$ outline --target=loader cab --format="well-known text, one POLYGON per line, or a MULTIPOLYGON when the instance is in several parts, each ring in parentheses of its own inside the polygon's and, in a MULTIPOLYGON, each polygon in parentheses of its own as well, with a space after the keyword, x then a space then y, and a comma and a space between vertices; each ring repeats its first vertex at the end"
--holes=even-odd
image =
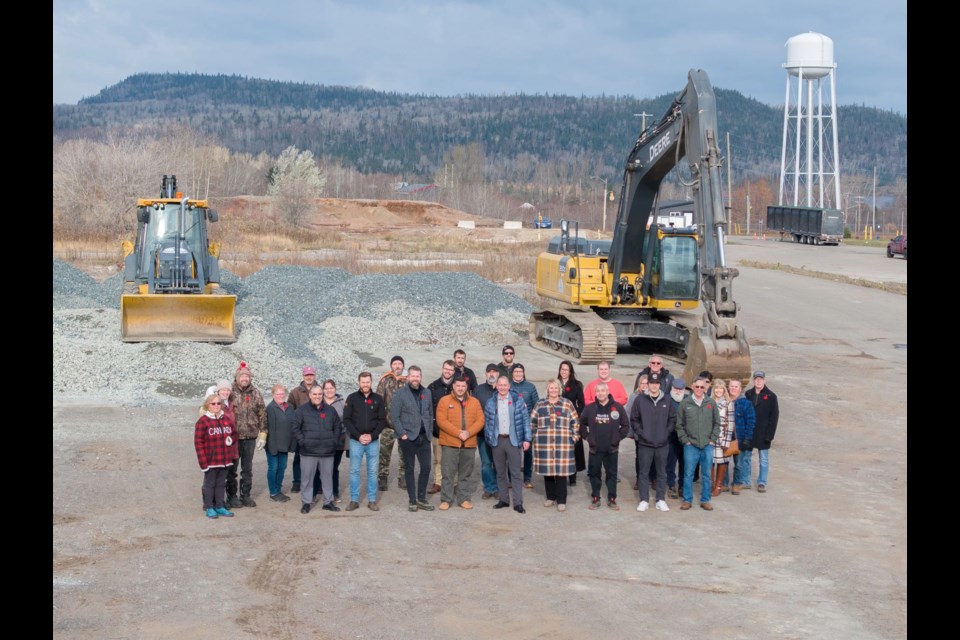
POLYGON ((138 260, 136 276, 139 282, 150 282, 152 291, 172 288, 179 290, 202 289, 207 269, 206 250, 208 245, 206 219, 214 217, 213 211, 190 200, 173 201, 159 200, 149 202, 139 208, 136 249, 138 260))

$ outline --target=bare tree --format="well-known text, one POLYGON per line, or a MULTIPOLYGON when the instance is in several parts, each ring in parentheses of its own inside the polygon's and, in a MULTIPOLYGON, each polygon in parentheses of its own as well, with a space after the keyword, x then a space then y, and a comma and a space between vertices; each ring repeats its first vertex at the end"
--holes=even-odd
POLYGON ((300 151, 294 145, 285 149, 277 159, 271 170, 268 194, 277 198, 277 206, 282 216, 292 224, 299 224, 314 199, 322 195, 326 179, 310 151, 300 151))

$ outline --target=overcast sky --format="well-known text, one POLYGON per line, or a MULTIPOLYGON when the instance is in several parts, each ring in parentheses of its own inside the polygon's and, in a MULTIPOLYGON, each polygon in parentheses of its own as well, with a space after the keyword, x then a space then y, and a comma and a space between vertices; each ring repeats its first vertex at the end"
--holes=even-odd
POLYGON ((833 39, 838 105, 859 104, 907 114, 907 0, 680 0, 675 2, 643 0, 379 0, 165 0, 161 3, 124 0, 53 0, 53 102, 73 104, 139 72, 223 73, 256 78, 434 95, 544 93, 576 96, 615 95, 649 98, 683 89, 689 68, 704 68, 714 87, 738 91, 769 105, 784 105, 786 92, 786 40, 811 30, 833 39))

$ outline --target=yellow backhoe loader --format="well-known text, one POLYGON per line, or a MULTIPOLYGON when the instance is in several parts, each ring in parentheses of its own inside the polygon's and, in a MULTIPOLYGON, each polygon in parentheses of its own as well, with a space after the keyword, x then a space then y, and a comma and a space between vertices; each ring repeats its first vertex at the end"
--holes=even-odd
POLYGON ((137 199, 137 234, 134 242, 123 242, 124 270, 124 284, 121 299, 121 339, 126 342, 175 341, 190 341, 231 343, 236 341, 234 318, 236 296, 228 294, 220 288, 220 274, 218 262, 220 244, 208 240, 207 222, 217 222, 217 212, 207 206, 207 201, 186 198, 176 190, 176 175, 162 177, 160 198, 137 199))

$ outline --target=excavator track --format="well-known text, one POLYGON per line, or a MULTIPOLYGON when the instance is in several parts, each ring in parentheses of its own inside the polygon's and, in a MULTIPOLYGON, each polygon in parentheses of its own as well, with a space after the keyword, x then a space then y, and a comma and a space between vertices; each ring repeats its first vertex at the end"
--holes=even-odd
POLYGON ((576 308, 552 308, 535 312, 530 315, 529 336, 530 345, 543 351, 557 355, 567 355, 572 360, 579 364, 614 360, 617 352, 617 333, 613 324, 601 318, 593 311, 576 308))

